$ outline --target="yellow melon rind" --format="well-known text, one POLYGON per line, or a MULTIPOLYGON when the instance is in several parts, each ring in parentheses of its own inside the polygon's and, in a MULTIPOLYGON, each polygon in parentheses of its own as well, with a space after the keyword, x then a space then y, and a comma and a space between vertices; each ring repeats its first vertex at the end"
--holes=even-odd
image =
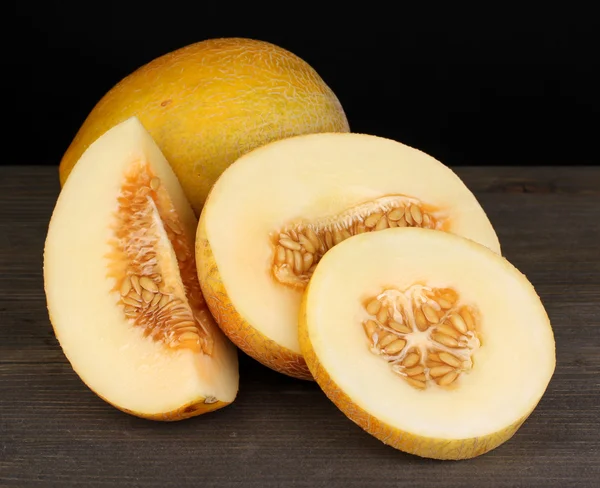
MULTIPOLYGON (((233 403, 231 402, 218 401, 213 403, 205 403, 203 399, 199 399, 198 401, 185 405, 173 411, 157 414, 144 414, 129 410, 107 402, 119 410, 130 415, 149 420, 164 422, 173 422, 188 419, 218 410, 233 403)), ((107 401, 103 397, 99 397, 107 401)))
POLYGON ((148 414, 128 409, 109 401, 104 397, 96 393, 97 396, 108 404, 120 411, 136 417, 148 420, 164 422, 173 422, 188 419, 218 410, 231 404, 233 401, 229 402, 219 401, 206 403, 206 398, 200 398, 193 402, 181 406, 180 408, 167 412, 155 414, 148 414))

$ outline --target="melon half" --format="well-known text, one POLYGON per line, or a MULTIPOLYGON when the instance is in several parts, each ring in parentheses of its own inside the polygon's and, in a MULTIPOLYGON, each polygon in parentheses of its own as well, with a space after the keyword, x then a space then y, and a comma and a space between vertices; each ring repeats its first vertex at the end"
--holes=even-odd
POLYGON ((218 409, 234 401, 238 388, 237 350, 217 327, 203 299, 196 274, 194 243, 197 220, 173 171, 147 131, 136 118, 130 118, 107 131, 84 152, 59 195, 49 226, 44 251, 44 283, 49 315, 57 338, 74 371, 97 395, 121 410, 142 417, 159 420, 176 420, 218 409))
MULTIPOLYGON (((424 153, 395 141, 374 136, 352 133, 330 133, 298 136, 271 143, 242 156, 222 174, 212 189, 201 214, 196 243, 197 264, 199 280, 210 310, 223 331, 243 351, 270 368, 297 378, 312 379, 302 355, 298 339, 297 322, 302 293, 323 255, 340 242, 358 234, 399 227, 422 227, 457 234, 481 243, 496 253, 501 253, 498 238, 481 205, 455 173, 438 161, 424 153)), ((346 277, 346 269, 340 268, 339 274, 346 277)))
POLYGON ((415 455, 439 459, 467 459, 487 452, 511 438, 535 408, 545 392, 555 369, 555 345, 551 325, 541 301, 530 281, 504 258, 479 244, 456 235, 424 229, 404 228, 356 236, 335 247, 324 256, 312 277, 303 297, 299 323, 301 350, 316 381, 338 408, 363 429, 388 445, 415 455))

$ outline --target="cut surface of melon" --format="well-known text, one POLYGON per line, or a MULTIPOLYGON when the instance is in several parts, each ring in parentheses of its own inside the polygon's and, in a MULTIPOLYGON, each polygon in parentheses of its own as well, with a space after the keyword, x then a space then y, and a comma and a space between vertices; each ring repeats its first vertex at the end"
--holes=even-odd
POLYGON ((424 227, 458 234, 474 240, 500 254, 500 246, 492 225, 475 197, 451 170, 430 156, 395 141, 369 135, 349 134, 316 134, 294 137, 266 145, 242 157, 226 170, 213 187, 202 212, 197 235, 198 273, 203 291, 210 308, 222 329, 244 351, 267 366, 295 377, 310 379, 310 374, 302 357, 297 335, 297 316, 302 292, 322 256, 337 243, 359 233, 377 231, 391 227, 424 227))
POLYGON ((439 459, 466 459, 485 453, 509 439, 532 412, 546 390, 555 368, 555 347, 552 329, 543 305, 530 282, 504 258, 479 244, 456 235, 431 230, 407 228, 361 235, 340 244, 324 256, 304 293, 299 320, 299 338, 303 354, 315 379, 327 395, 351 420, 385 443, 412 454, 439 459))
POLYGON ((197 221, 172 170, 153 140, 136 118, 130 118, 109 130, 91 145, 82 157, 59 195, 49 226, 44 253, 44 283, 49 315, 57 338, 73 369, 96 394, 119 409, 138 416, 159 420, 177 420, 220 408, 234 401, 238 388, 237 350, 217 327, 204 302, 197 279, 194 250, 197 221))

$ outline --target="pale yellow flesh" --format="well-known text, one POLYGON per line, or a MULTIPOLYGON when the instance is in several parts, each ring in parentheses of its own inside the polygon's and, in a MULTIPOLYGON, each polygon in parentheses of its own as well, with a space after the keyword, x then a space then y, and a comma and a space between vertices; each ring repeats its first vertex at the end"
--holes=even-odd
POLYGON ((482 243, 499 253, 500 245, 491 224, 474 196, 451 170, 426 154, 394 141, 362 134, 313 134, 286 139, 256 150, 240 159, 224 172, 213 188, 203 212, 207 237, 222 279, 232 303, 242 317, 265 336, 292 351, 301 353, 297 335, 297 319, 301 293, 274 281, 270 272, 272 257, 269 234, 296 219, 312 220, 337 214, 351 207, 386 195, 401 194, 419 198, 424 202, 445 209, 452 218, 451 231, 482 243))
POLYGON ((120 408, 144 415, 155 415, 172 411, 204 398, 230 403, 236 396, 238 385, 237 355, 232 345, 216 328, 212 331, 216 349, 211 357, 187 350, 173 351, 162 345, 142 336, 142 331, 129 324, 117 303, 119 295, 112 291, 115 282, 107 276, 107 256, 110 252, 109 239, 124 171, 132 161, 147 160, 167 190, 184 225, 186 237, 193 249, 196 219, 170 167, 146 131, 136 119, 132 118, 110 130, 90 147, 74 169, 57 202, 49 228, 44 255, 44 276, 49 314, 58 339, 73 368, 87 385, 99 395, 120 408))
POLYGON ((306 297, 306 326, 310 343, 321 365, 338 388, 350 398, 354 404, 384 424, 413 435, 436 439, 458 440, 489 435, 500 431, 529 414, 545 391, 555 368, 555 348, 552 330, 542 303, 527 279, 503 258, 480 245, 439 231, 416 229, 389 229, 378 233, 358 236, 341 243, 326 254, 313 276, 306 297), (458 388, 447 390, 432 386, 423 391, 413 388, 392 371, 386 361, 371 353, 361 324, 364 317, 363 300, 390 286, 404 289, 416 282, 442 288, 451 287, 459 292, 461 300, 478 306, 482 318, 480 323, 482 347, 474 353, 474 370, 459 377, 458 388))

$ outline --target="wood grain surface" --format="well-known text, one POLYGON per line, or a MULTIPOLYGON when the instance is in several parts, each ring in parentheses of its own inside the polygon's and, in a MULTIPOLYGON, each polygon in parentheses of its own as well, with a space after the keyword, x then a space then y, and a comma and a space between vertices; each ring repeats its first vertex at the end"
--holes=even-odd
POLYGON ((510 168, 459 168, 455 169, 481 201, 499 235, 505 256, 527 275, 537 289, 553 323, 557 345, 557 369, 545 396, 529 419, 511 440, 488 454, 469 461, 443 462, 416 458, 387 447, 358 428, 334 407, 314 384, 280 376, 242 355, 240 392, 235 404, 214 413, 177 423, 159 423, 128 416, 107 405, 84 386, 68 364, 54 336, 46 312, 42 278, 42 252, 46 229, 59 189, 55 167, 0 167, 0 486, 7 487, 187 487, 380 487, 548 487, 599 486, 600 472, 600 168, 510 168))

